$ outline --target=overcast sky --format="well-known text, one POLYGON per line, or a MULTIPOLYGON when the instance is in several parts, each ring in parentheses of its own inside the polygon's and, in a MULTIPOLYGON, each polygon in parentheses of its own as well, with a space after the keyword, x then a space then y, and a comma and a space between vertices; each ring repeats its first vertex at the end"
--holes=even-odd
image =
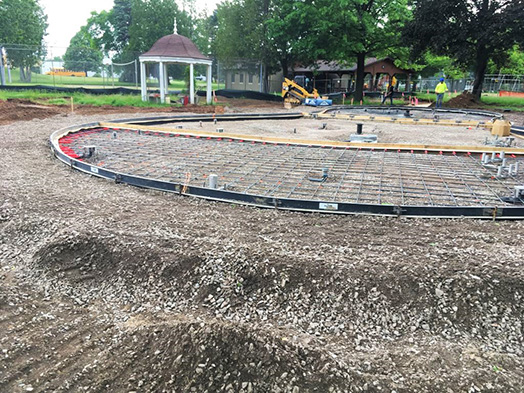
MULTIPOLYGON (((48 57, 60 56, 64 54, 72 37, 77 33, 81 26, 85 25, 92 11, 99 12, 103 10, 109 11, 112 7, 114 2, 113 0, 40 0, 40 3, 48 17, 48 24, 47 35, 45 39, 49 47, 48 57)), ((212 11, 220 0, 196 0, 197 7, 197 11, 205 10, 212 11)))

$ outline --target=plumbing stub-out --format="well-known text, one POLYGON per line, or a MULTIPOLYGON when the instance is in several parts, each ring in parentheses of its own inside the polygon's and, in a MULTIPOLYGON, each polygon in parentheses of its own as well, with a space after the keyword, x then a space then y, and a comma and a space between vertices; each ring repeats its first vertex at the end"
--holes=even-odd
POLYGON ((208 180, 208 187, 212 189, 216 189, 217 187, 218 175, 214 174, 210 174, 208 180))
POLYGON ((83 147, 83 158, 90 158, 94 156, 96 151, 96 146, 91 145, 87 145, 83 147))

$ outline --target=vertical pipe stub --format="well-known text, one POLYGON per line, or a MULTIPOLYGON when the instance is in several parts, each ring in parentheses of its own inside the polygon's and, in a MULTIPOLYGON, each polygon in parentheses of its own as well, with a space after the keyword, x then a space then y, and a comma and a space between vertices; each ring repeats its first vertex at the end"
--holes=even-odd
POLYGON ((363 124, 361 123, 357 123, 357 135, 361 135, 363 130, 363 124))
POLYGON ((208 180, 208 187, 212 189, 216 189, 217 187, 218 176, 215 174, 210 174, 208 180))

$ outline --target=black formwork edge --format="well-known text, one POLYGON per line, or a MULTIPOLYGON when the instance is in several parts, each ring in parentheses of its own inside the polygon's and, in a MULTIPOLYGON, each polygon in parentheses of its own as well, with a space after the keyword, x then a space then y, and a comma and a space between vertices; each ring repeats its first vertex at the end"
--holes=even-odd
POLYGON ((512 126, 511 131, 513 133, 520 136, 524 137, 524 127, 518 126, 512 126))
POLYGON ((297 119, 302 118, 305 114, 298 112, 291 113, 257 113, 235 114, 209 114, 187 115, 164 116, 140 118, 132 118, 111 120, 112 123, 124 123, 132 125, 149 125, 162 124, 176 122, 207 121, 219 120, 222 121, 237 121, 259 119, 269 120, 276 119, 297 119))
POLYGON ((98 177, 113 180, 118 183, 123 183, 143 188, 153 189, 170 192, 212 200, 230 202, 266 208, 273 208, 287 210, 315 212, 343 214, 359 214, 414 217, 435 217, 458 218, 462 217, 492 219, 524 219, 524 206, 484 207, 460 207, 410 206, 381 205, 350 203, 344 203, 328 201, 304 200, 268 197, 239 193, 223 190, 192 186, 185 186, 181 184, 117 173, 71 158, 53 146, 54 153, 60 160, 74 168, 98 177), (320 207, 325 204, 325 208, 320 207))

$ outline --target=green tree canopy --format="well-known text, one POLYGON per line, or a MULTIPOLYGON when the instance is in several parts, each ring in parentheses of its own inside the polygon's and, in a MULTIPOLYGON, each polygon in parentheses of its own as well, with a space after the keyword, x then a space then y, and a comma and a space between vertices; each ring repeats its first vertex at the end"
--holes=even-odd
POLYGON ((495 61, 491 60, 488 66, 488 72, 493 73, 493 74, 498 73, 514 75, 524 75, 524 53, 517 44, 508 52, 507 60, 501 64, 497 64, 495 61))
POLYGON ((298 59, 300 38, 306 35, 303 10, 303 5, 299 2, 291 0, 232 0, 221 3, 218 7, 217 12, 218 25, 214 47, 218 58, 227 65, 231 66, 240 61, 243 62, 248 61, 248 66, 252 66, 256 63, 262 64, 266 89, 267 87, 267 75, 281 68, 286 76, 290 66, 298 59))
POLYGON ((437 55, 443 55, 452 57, 460 64, 474 68, 475 78, 473 89, 473 94, 480 98, 485 73, 490 60, 500 63, 504 61, 513 45, 524 40, 519 32, 523 32, 524 9, 523 0, 473 0, 469 1, 459 0, 413 0, 414 18, 406 27, 404 31, 404 37, 411 46, 414 57, 419 57, 429 50, 437 55))
POLYGON ((312 56, 311 60, 323 59, 336 61, 340 63, 348 63, 357 61, 355 100, 362 100, 363 94, 365 57, 390 55, 397 47, 401 46, 400 33, 410 15, 407 5, 407 0, 304 0, 308 5, 308 20, 312 21, 312 31, 307 45, 302 48, 309 51, 312 56))
POLYGON ((108 16, 109 29, 105 32, 104 39, 104 43, 108 51, 116 52, 117 55, 122 53, 124 49, 129 43, 129 31, 131 24, 131 13, 132 7, 131 0, 115 0, 114 5, 108 16))
POLYGON ((177 20, 177 29, 179 34, 189 37, 192 29, 188 24, 185 19, 179 16, 180 12, 176 3, 174 0, 131 0, 131 24, 129 28, 129 43, 126 50, 141 53, 147 51, 156 41, 162 37, 173 33, 175 16, 177 20))
POLYGON ((0 0, 0 45, 6 46, 11 63, 15 66, 20 67, 20 76, 22 81, 30 81, 31 77, 30 68, 38 62, 45 54, 45 49, 43 45, 43 40, 47 26, 47 18, 37 0, 0 0))
POLYGON ((102 65, 104 48, 104 38, 107 27, 108 13, 104 11, 100 13, 93 12, 87 22, 87 25, 81 27, 80 31, 72 38, 64 56, 64 68, 75 71, 83 71, 87 73, 89 71, 98 71, 102 65))

